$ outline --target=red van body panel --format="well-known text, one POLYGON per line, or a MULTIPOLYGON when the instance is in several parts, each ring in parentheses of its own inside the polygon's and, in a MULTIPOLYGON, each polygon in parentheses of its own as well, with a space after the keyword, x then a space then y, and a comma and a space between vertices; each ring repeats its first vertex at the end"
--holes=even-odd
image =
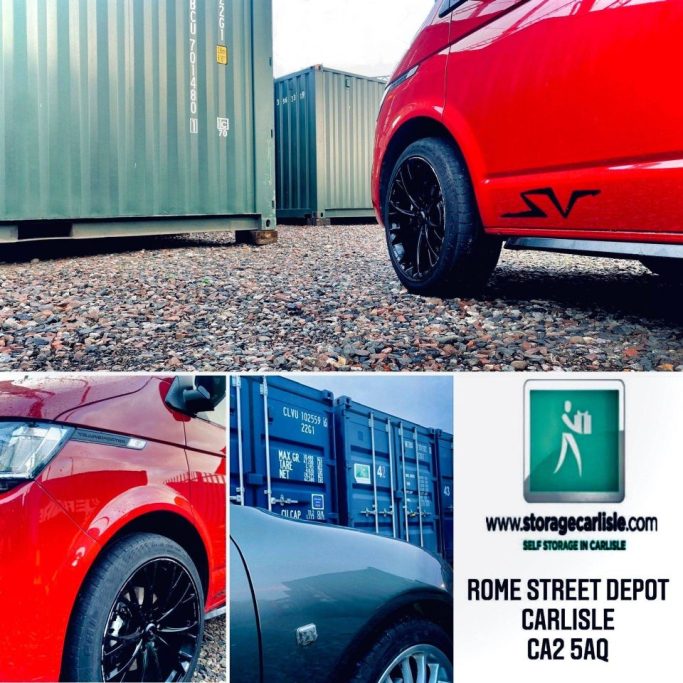
POLYGON ((391 82, 417 67, 413 76, 389 88, 378 119, 373 175, 373 201, 380 220, 382 182, 387 171, 386 155, 400 131, 420 117, 432 119, 460 148, 471 176, 485 232, 501 235, 683 244, 683 95, 671 85, 678 80, 683 3, 676 0, 467 0, 445 17, 439 19, 439 2, 416 40, 419 50, 410 49, 391 82), (442 44, 443 20, 450 16, 449 47, 442 44))
POLYGON ((129 524, 147 514, 163 512, 182 518, 198 532, 208 559, 209 582, 205 605, 207 612, 225 604, 226 550, 226 485, 225 430, 218 425, 177 412, 163 403, 173 379, 158 377, 71 377, 53 380, 0 381, 0 420, 41 419, 147 441, 142 450, 70 439, 35 479, 0 494, 0 594, 7 622, 0 632, 0 649, 5 653, 0 664, 0 681, 59 680, 65 637, 72 609, 89 570, 106 544, 129 524))

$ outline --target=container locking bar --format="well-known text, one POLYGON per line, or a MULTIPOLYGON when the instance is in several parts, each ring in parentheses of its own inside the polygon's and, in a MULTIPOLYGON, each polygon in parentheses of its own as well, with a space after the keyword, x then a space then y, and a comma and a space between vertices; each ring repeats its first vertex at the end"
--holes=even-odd
POLYGON ((230 501, 245 506, 244 470, 243 455, 243 437, 242 428, 241 405, 241 378, 239 375, 232 378, 236 391, 236 412, 237 426, 238 448, 238 466, 239 486, 236 491, 236 495, 230 496, 230 501))
POLYGON ((409 517, 407 484, 406 481, 405 452, 404 433, 403 424, 401 421, 400 426, 401 454, 402 466, 403 495, 404 493, 404 505, 403 503, 405 521, 406 541, 410 542, 409 517))
POLYGON ((394 460, 392 444, 392 437, 391 422, 388 417, 386 427, 388 442, 389 467, 391 502, 390 508, 392 523, 392 537, 396 538, 395 500, 394 481, 394 460))
POLYGON ((417 429, 415 426, 414 431, 414 441, 416 465, 417 491, 419 519, 420 543, 420 547, 424 549, 424 542, 422 518, 423 518, 422 505, 422 497, 420 472, 420 468, 418 446, 418 436, 417 429))
POLYGON ((375 517, 375 533, 379 534, 379 525, 378 504, 377 484, 376 477, 376 459, 375 442, 374 419, 374 415, 371 411, 369 421, 369 425, 371 437, 372 465, 373 499, 373 506, 375 517))
POLYGON ((268 505, 268 510, 272 512, 272 506, 273 502, 272 495, 272 484, 270 460, 269 424, 268 407, 268 390, 267 377, 264 376, 262 380, 261 391, 263 398, 264 424, 265 449, 266 467, 266 488, 265 492, 268 505))

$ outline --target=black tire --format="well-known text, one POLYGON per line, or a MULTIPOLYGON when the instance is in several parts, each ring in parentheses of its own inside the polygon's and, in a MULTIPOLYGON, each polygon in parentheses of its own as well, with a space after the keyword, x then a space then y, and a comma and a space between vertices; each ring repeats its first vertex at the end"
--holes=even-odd
MULTIPOLYGON (((124 641, 119 630, 115 636, 111 629, 112 619, 120 619, 118 610, 125 604, 130 604, 131 620, 139 614, 144 624, 142 611, 157 610, 156 615, 177 600, 184 585, 196 591, 196 625, 187 637, 195 645, 178 644, 178 675, 171 680, 190 680, 197 664, 203 635, 204 621, 204 596, 201 581, 193 561, 181 546, 165 537, 149 533, 135 533, 120 538, 102 552, 80 591, 71 618, 63 660, 62 681, 104 681, 103 668, 111 662, 104 657, 105 646, 124 641), (166 592, 150 593, 149 604, 146 597, 135 600, 140 604, 136 607, 130 600, 125 603, 124 590, 143 572, 151 572, 155 567, 160 576, 155 573, 150 580, 164 586, 163 579, 172 585, 176 571, 184 582, 166 592)), ((155 666, 160 665, 162 657, 151 653, 156 645, 147 643, 155 638, 170 640, 171 649, 164 645, 163 659, 180 641, 175 633, 172 638, 163 629, 159 621, 157 634, 146 635, 139 657, 145 656, 145 667, 149 656, 149 672, 143 677, 139 658, 134 665, 135 669, 127 680, 158 680, 158 669, 153 671, 152 656, 156 659, 155 666)), ((135 647, 127 643, 124 647, 135 647)))
POLYGON ((426 645, 434 647, 443 654, 451 665, 450 678, 452 682, 453 641, 451 637, 441 628, 432 622, 419 618, 407 618, 384 631, 382 635, 372 648, 356 665, 350 683, 378 683, 386 670, 397 657, 409 648, 418 645, 426 645))
POLYGON ((410 145, 398 158, 391 173, 383 202, 383 216, 388 248, 392 263, 400 280, 409 291, 420 295, 450 297, 471 295, 482 289, 496 266, 500 255, 502 239, 484 234, 469 174, 461 155, 451 143, 441 138, 425 138, 410 145), (405 192, 404 178, 412 182, 411 167, 414 177, 420 177, 426 190, 424 196, 417 196, 412 192, 405 192), (431 240, 426 237, 420 242, 423 229, 425 235, 432 235, 431 240), (427 260, 426 272, 419 271, 427 260))
POLYGON ((654 273, 671 282, 678 283, 683 283, 683 259, 660 257, 641 258, 642 264, 654 273))

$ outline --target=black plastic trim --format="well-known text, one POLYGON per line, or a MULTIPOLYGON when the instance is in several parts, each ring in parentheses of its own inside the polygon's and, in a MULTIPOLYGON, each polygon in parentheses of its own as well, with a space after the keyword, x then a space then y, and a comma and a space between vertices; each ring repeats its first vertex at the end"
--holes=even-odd
POLYGON ((439 16, 441 19, 469 0, 443 0, 442 6, 439 12, 439 16))

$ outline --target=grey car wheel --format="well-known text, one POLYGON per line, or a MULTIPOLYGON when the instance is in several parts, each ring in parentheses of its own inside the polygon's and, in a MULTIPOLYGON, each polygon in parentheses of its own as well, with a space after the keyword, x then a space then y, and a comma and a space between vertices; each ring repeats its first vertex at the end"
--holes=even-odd
POLYGON ((384 628, 381 635, 366 654, 356 664, 349 683, 453 683, 453 668, 451 655, 453 647, 452 634, 437 624, 421 617, 407 617, 390 626, 384 628))
POLYGON ((393 660, 379 679, 378 683, 453 683, 453 673, 451 663, 444 653, 435 646, 426 644, 420 644, 408 648, 402 652, 393 660))

